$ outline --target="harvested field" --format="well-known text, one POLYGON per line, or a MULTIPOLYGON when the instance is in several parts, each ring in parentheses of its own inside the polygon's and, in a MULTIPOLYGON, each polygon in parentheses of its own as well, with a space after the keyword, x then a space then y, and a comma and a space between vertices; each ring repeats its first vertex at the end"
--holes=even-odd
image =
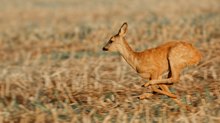
POLYGON ((220 0, 214 0, 139 0, 133 1, 119 0, 92 0, 88 1, 72 0, 2 0, 0 6, 0 123, 79 123, 102 123, 170 123, 174 122, 181 123, 220 123, 220 0), (140 86, 145 83, 132 68, 118 54, 102 52, 102 48, 112 35, 116 33, 123 22, 128 22, 128 30, 127 39, 132 48, 138 51, 154 47, 171 40, 182 40, 190 42, 202 52, 203 58, 200 64, 186 69, 182 73, 180 82, 169 86, 173 92, 177 94, 183 103, 188 105, 192 108, 192 112, 186 111, 182 109, 171 99, 166 96, 157 94, 150 99, 138 100, 137 96, 148 90, 140 86))

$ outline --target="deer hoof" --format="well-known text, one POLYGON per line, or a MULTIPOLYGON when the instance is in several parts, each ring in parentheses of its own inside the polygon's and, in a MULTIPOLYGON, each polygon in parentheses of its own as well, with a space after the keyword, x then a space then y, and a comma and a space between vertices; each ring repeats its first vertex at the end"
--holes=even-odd
POLYGON ((146 87, 150 86, 150 85, 149 81, 147 84, 146 82, 143 86, 142 84, 142 87, 146 87))
POLYGON ((139 96, 138 95, 138 99, 142 100, 145 99, 152 97, 154 95, 151 93, 147 93, 143 94, 139 96))

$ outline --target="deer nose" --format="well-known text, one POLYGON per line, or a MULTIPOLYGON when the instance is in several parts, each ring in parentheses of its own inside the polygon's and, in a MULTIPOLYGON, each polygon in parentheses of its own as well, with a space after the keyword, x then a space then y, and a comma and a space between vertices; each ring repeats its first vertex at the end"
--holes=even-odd
POLYGON ((107 51, 108 49, 104 47, 103 46, 103 51, 107 51))

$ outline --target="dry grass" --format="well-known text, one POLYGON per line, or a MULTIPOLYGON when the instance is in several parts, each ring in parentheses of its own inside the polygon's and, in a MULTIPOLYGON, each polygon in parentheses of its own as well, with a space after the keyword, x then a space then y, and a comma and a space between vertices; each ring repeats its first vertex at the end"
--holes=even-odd
POLYGON ((177 1, 173 0, 151 0, 129 1, 123 0, 119 1, 113 0, 96 0, 85 2, 78 0, 16 0, 12 1, 6 0, 2 0, 0 6, 0 120, 1 123, 45 123, 52 122, 56 123, 63 122, 84 122, 88 123, 99 122, 109 123, 107 122, 154 123, 169 123, 173 122, 184 123, 209 123, 220 122, 220 30, 220 4, 219 0, 181 0, 177 1), (152 47, 171 39, 177 40, 182 39, 188 40, 201 50, 204 56, 203 61, 199 65, 184 71, 181 77, 181 82, 171 86, 173 92, 178 94, 183 103, 189 104, 192 108, 194 112, 188 112, 179 108, 172 100, 165 96, 157 95, 151 99, 139 101, 136 96, 148 90, 141 87, 143 83, 140 78, 127 64, 119 55, 102 53, 101 49, 104 43, 115 33, 124 21, 127 21, 129 25, 129 33, 127 38, 134 49, 139 50, 152 47))

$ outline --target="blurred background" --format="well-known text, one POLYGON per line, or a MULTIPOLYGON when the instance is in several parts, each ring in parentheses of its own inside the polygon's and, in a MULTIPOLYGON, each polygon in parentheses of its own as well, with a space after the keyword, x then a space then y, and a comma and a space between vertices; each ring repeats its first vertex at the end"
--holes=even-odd
POLYGON ((87 1, 75 0, 1 0, 0 9, 0 122, 20 123, 73 122, 144 122, 168 122, 220 122, 220 83, 220 63, 219 59, 220 49, 220 0, 138 0, 134 1, 120 0, 91 0, 87 1), (162 95, 157 95, 147 100, 140 101, 135 97, 148 90, 141 87, 143 81, 122 58, 115 54, 106 53, 102 51, 103 45, 108 41, 110 37, 117 33, 120 27, 124 22, 128 22, 128 30, 127 39, 132 48, 137 51, 141 51, 147 48, 151 48, 168 41, 175 40, 181 40, 190 42, 200 50, 203 54, 203 61, 197 66, 184 70, 180 82, 174 85, 170 86, 172 92, 177 94, 183 103, 190 105, 194 112, 192 113, 181 110, 172 100, 162 95))

